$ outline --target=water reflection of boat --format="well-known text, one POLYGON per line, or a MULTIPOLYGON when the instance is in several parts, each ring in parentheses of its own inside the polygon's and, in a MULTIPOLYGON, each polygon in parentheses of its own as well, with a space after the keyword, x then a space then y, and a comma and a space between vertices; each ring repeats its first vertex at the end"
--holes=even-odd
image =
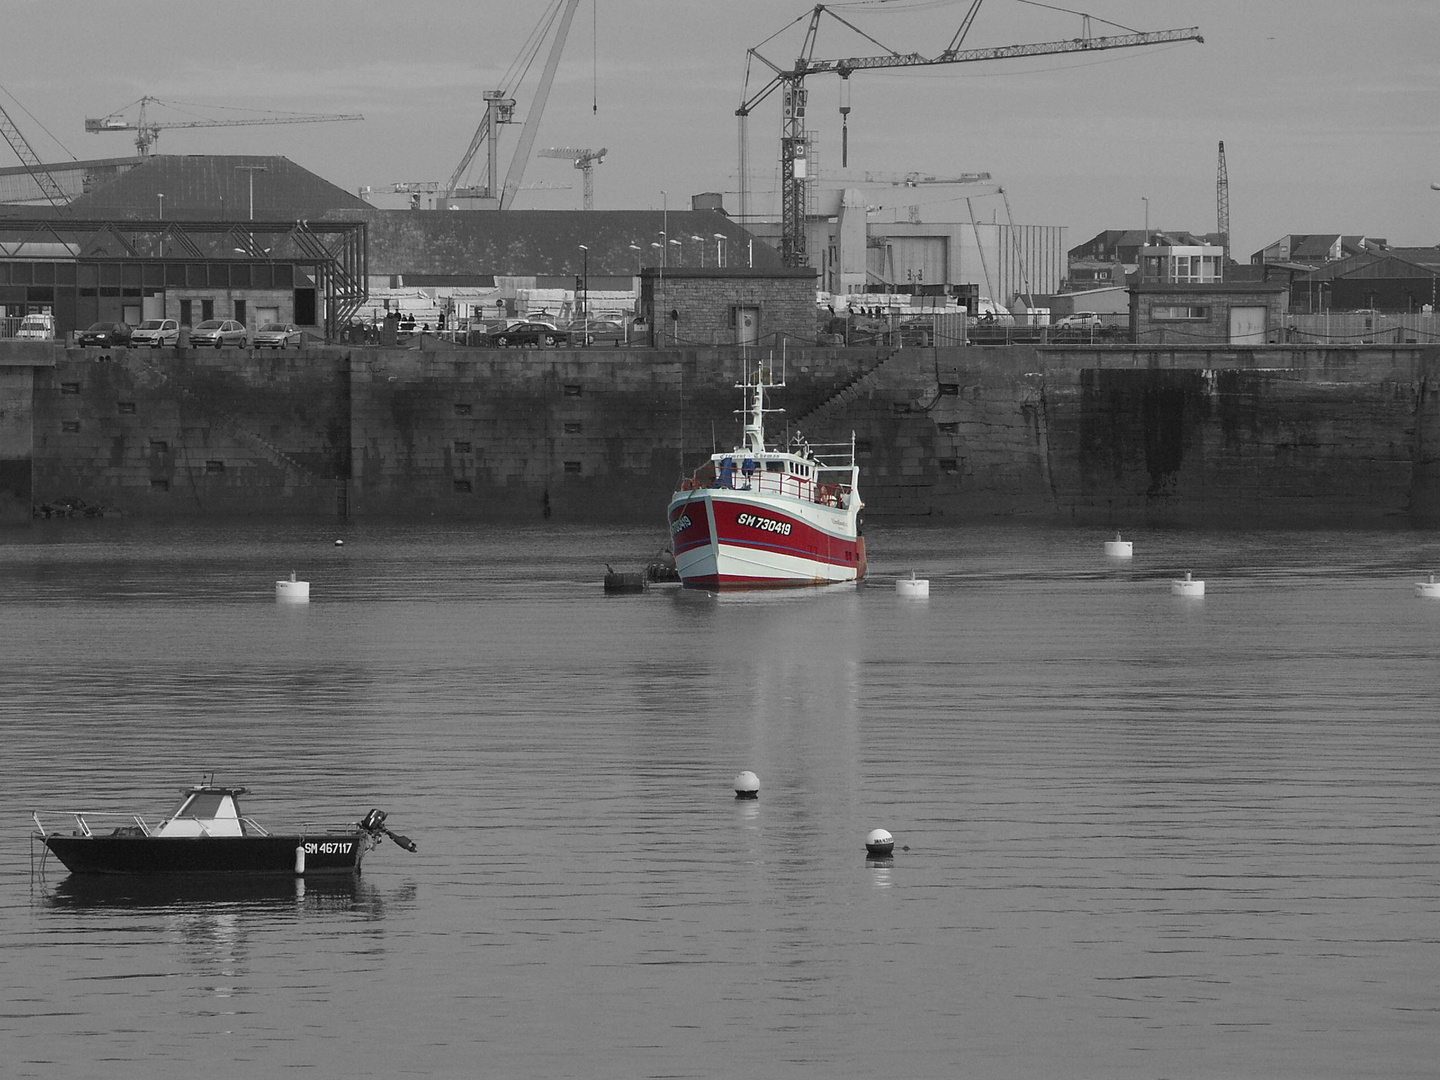
POLYGON ((275 876, 234 878, 230 876, 182 874, 153 876, 72 874, 59 883, 45 899, 49 907, 68 910, 132 910, 184 908, 194 906, 268 910, 298 906, 352 906, 360 895, 361 883, 357 875, 330 875, 311 880, 275 876))
MULTIPOLYGON (((386 828, 386 813, 373 808, 361 821, 346 825, 304 825, 273 832, 241 813, 238 800, 248 789, 219 786, 209 783, 184 789, 178 809, 153 828, 138 814, 119 815, 107 812, 65 811, 76 827, 67 834, 47 827, 40 811, 34 812, 35 837, 74 874, 119 875, 192 875, 234 878, 287 878, 357 874, 364 854, 379 844, 384 835, 411 852, 417 848, 413 841, 386 828)), ((60 812, 47 811, 52 822, 60 812)))

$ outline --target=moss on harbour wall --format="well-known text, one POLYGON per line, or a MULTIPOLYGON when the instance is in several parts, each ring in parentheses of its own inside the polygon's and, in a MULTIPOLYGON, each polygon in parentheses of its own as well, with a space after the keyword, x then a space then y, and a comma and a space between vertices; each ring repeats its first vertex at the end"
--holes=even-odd
MULTIPOLYGON (((156 516, 335 516, 658 523, 677 478, 739 435, 741 359, 734 349, 435 351, 325 348, 298 353, 49 350, 44 361, 8 354, 0 342, 0 508, 12 522, 33 506, 75 500, 116 513, 156 516)), ((867 513, 873 517, 933 517, 959 521, 1004 517, 1110 524, 1434 525, 1440 518, 1440 350, 1422 345, 1325 349, 1277 346, 1168 349, 1018 346, 992 349, 789 350, 768 431, 800 430, 812 444, 858 440, 867 513)))

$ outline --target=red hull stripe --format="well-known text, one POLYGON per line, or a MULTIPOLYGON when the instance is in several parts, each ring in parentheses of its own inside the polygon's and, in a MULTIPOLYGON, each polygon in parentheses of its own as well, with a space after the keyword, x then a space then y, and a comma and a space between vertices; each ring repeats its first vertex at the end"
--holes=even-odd
POLYGON ((713 502, 717 537, 720 544, 753 548, 809 560, 828 565, 855 568, 859 562, 857 539, 833 535, 783 513, 750 504, 736 504, 717 499, 713 502))

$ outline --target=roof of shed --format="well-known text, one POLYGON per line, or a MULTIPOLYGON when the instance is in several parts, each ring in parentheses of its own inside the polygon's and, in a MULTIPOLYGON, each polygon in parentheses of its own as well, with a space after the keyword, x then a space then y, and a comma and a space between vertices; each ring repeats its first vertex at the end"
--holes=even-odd
POLYGON ((368 203, 282 156, 228 155, 154 155, 105 186, 75 199, 68 208, 71 215, 95 218, 154 220, 158 215, 177 220, 244 220, 250 217, 251 182, 253 178, 254 220, 279 221, 325 217, 353 219, 368 207, 368 203))
POLYGON ((666 263, 672 267, 716 266, 717 246, 725 252, 726 266, 780 267, 780 255, 723 213, 713 210, 369 210, 361 215, 331 212, 332 219, 357 217, 368 222, 368 270, 371 275, 471 276, 478 274, 526 276, 561 275, 630 276, 642 267, 660 265, 660 244, 667 238, 681 243, 669 245, 666 263))

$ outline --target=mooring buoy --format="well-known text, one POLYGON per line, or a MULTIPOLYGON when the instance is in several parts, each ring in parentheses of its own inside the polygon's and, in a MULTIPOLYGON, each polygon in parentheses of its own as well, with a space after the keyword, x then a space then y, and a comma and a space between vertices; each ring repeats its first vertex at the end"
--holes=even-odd
POLYGON ((916 598, 928 598, 929 590, 929 579, 919 579, 913 570, 911 576, 908 580, 903 578, 896 580, 896 591, 898 596, 916 598))
POLYGON ((292 570, 289 580, 277 580, 275 584, 275 592, 277 601, 290 602, 309 602, 309 582, 297 580, 297 574, 292 570))
POLYGON ((1205 592, 1205 581, 1192 578, 1191 571, 1187 570, 1184 579, 1172 579, 1171 584, 1171 594, 1190 597, 1203 597, 1205 592))
POLYGON ((882 828, 876 828, 869 833, 865 840, 865 845, 868 855, 882 857, 893 855, 894 843, 892 835, 886 830, 882 828))
POLYGON ((1121 558, 1129 558, 1133 556, 1133 541, 1123 541, 1118 530, 1113 541, 1106 541, 1104 545, 1105 556, 1121 558))
POLYGON ((733 786, 737 799, 758 799, 760 783, 758 776, 752 771, 743 771, 736 776, 733 786))

